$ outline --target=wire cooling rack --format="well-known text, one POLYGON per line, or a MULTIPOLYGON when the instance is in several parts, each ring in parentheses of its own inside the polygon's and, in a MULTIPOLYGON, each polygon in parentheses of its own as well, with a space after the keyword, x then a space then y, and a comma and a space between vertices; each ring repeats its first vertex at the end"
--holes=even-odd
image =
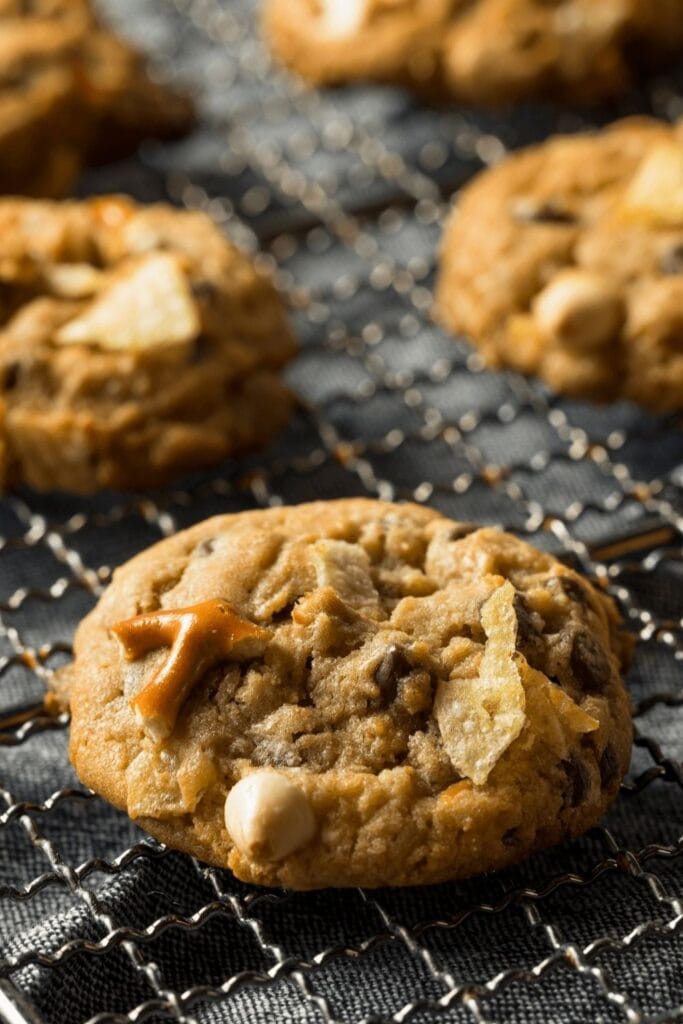
POLYGON ((89 176, 82 191, 120 190, 205 210, 242 245, 261 254, 288 298, 303 350, 289 377, 302 399, 301 411, 272 449, 160 494, 83 499, 26 493, 4 498, 0 509, 0 1013, 13 1023, 82 1024, 314 1021, 329 1024, 448 1021, 654 1024, 683 1019, 683 800, 681 792, 683 623, 681 619, 683 446, 680 420, 655 418, 625 404, 607 408, 558 399, 536 382, 486 371, 469 348, 444 337, 430 321, 435 251, 451 193, 481 166, 495 162, 511 147, 630 111, 649 110, 671 118, 683 113, 682 76, 670 75, 593 118, 532 108, 506 116, 486 116, 456 109, 428 110, 399 91, 356 87, 322 94, 308 92, 273 66, 257 37, 251 4, 215 0, 109 0, 110 16, 157 55, 161 77, 192 82, 203 116, 193 138, 172 146, 145 146, 139 157, 89 176), (155 540, 216 512, 359 493, 429 503, 458 518, 499 524, 568 559, 613 592, 639 642, 630 681, 637 734, 632 768, 618 804, 590 835, 490 878, 420 890, 302 894, 256 890, 158 845, 78 784, 67 763, 67 720, 46 718, 39 703, 45 680, 67 657, 74 626, 106 586, 113 566, 155 540))

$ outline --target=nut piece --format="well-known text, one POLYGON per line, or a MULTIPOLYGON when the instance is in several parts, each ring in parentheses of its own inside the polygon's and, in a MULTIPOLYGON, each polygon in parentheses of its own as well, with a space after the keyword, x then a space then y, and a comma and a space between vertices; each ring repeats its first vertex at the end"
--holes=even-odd
POLYGON ((674 227, 683 225, 683 145, 672 140, 660 143, 640 165, 624 196, 619 212, 624 219, 649 225, 674 227))
POLYGON ((352 35, 364 26, 368 10, 370 0, 319 0, 320 9, 319 24, 320 31, 328 37, 339 38, 352 35))
POLYGON ((240 780, 229 792, 225 805, 225 822, 228 833, 238 849, 250 858, 274 861, 280 860, 307 844, 313 837, 315 830, 315 819, 305 793, 290 778, 273 770, 266 769, 251 774, 240 780))
POLYGON ((92 344, 103 348, 136 351, 188 342, 199 334, 200 326, 199 314, 191 293, 188 280, 176 258, 169 254, 155 253, 136 260, 119 274, 115 275, 80 315, 64 324, 56 333, 54 340, 60 344, 92 344))
POLYGON ((518 624, 514 606, 515 590, 509 581, 497 588, 482 607, 481 618, 487 637, 486 647, 481 660, 478 677, 440 681, 435 695, 434 712, 446 753, 457 771, 481 786, 503 753, 519 735, 526 721, 526 706, 525 693, 515 655, 518 624))
POLYGON ((534 304, 533 313, 537 327, 546 338, 581 350, 599 347, 612 340, 623 324, 625 315, 624 304, 619 294, 607 280, 592 272, 572 268, 557 274, 537 297, 534 304))

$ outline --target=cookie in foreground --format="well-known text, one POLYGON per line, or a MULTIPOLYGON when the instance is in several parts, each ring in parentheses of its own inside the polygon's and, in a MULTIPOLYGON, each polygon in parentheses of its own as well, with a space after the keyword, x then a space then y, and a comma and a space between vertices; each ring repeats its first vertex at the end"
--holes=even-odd
POLYGON ((448 222, 442 242, 437 297, 440 318, 446 326, 469 337, 491 367, 505 366, 542 377, 556 391, 600 401, 630 399, 660 413, 683 408, 683 128, 644 118, 632 118, 591 134, 560 136, 511 156, 492 169, 483 172, 465 189, 448 222))
POLYGON ((625 92, 644 71, 656 68, 683 49, 683 0, 649 0, 638 4, 630 0, 567 0, 561 4, 527 0, 326 0, 264 0, 264 33, 278 59, 304 78, 321 86, 360 79, 408 85, 433 99, 451 98, 462 102, 500 106, 530 98, 551 99, 569 104, 588 103, 625 92))
POLYGON ((86 164, 128 155, 145 137, 173 138, 186 133, 194 121, 191 101, 155 82, 147 72, 143 55, 100 22, 89 0, 5 0, 0 0, 0 192, 58 197, 66 193, 86 164))
POLYGON ((13 199, 0 200, 0 231, 4 243, 0 263, 0 488, 26 484, 41 489, 59 489, 87 493, 106 488, 138 489, 164 485, 179 474, 218 463, 226 457, 265 444, 287 422, 294 400, 279 378, 279 368, 294 356, 295 347, 280 299, 270 279, 256 269, 250 258, 236 249, 205 214, 177 210, 167 205, 140 206, 125 198, 108 196, 77 203, 13 199))
POLYGON ((620 676, 631 650, 611 600, 558 561, 504 532, 455 522, 421 506, 351 498, 216 517, 161 542, 119 569, 103 597, 77 630, 74 662, 59 674, 58 690, 69 693, 72 713, 70 756, 80 779, 168 845, 230 870, 244 882, 299 888, 433 884, 503 867, 593 826, 616 796, 629 762, 632 736, 628 699, 620 676))

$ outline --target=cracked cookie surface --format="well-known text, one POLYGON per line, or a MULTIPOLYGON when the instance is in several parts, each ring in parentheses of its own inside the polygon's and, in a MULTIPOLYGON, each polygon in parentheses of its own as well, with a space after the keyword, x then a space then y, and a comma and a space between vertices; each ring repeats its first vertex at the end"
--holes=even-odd
POLYGON ((627 398, 659 412, 683 409, 683 127, 643 118, 624 120, 593 134, 559 137, 510 156, 493 169, 481 173, 464 191, 447 224, 442 242, 437 297, 440 318, 445 325, 470 337, 491 367, 506 366, 542 377, 557 391, 604 402, 627 398))
POLYGON ((103 197, 80 203, 0 199, 0 231, 4 240, 0 263, 0 487, 26 483, 37 488, 90 492, 106 488, 132 489, 162 485, 181 473, 215 464, 226 457, 267 442, 288 420, 294 399, 279 378, 278 369, 294 355, 295 347, 280 299, 271 281, 256 269, 250 258, 237 250, 205 215, 160 205, 142 207, 123 197, 103 197))
POLYGON ((456 523, 424 507, 351 499, 216 517, 159 543, 118 570, 103 598, 77 630, 74 664, 61 671, 59 690, 70 693, 72 716, 70 755, 80 778, 166 843, 231 870, 244 881, 297 888, 428 884, 499 868, 593 825, 615 797, 629 760, 632 728, 620 673, 631 650, 611 601, 558 561, 505 533, 456 523), (222 615, 229 631, 220 649, 213 644, 202 672, 183 672, 182 627, 196 650, 219 629, 222 615), (175 673, 175 717, 159 734, 150 700, 160 677, 166 689, 175 673), (144 646, 130 645, 143 629, 144 646))
POLYGON ((683 49, 683 0, 514 0, 265 0, 263 29, 276 55, 300 75, 317 84, 332 84, 357 79, 404 84, 437 99, 449 96, 461 101, 499 106, 534 97, 553 99, 572 104, 590 102, 624 92, 642 70, 655 66, 683 49))
POLYGON ((186 133, 191 127, 193 115, 190 101, 155 82, 148 75, 142 55, 134 47, 101 24, 88 0, 0 0, 0 192, 55 197, 65 195, 85 165, 128 155, 146 137, 170 138, 186 133))

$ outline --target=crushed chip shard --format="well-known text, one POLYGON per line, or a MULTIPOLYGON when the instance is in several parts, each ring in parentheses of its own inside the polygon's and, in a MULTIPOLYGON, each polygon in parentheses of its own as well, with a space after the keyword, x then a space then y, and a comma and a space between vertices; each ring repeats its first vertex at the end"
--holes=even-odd
POLYGON ((56 332, 54 340, 60 344, 87 344, 110 350, 138 351, 189 342, 199 335, 201 326, 198 311, 191 294, 189 282, 177 259, 169 254, 159 253, 141 257, 112 277, 80 314, 68 321, 56 332))
POLYGON ((434 707, 435 715, 447 754, 457 771, 477 785, 482 785, 503 753, 520 735, 528 720, 534 736, 552 749, 559 759, 567 757, 575 735, 595 731, 599 726, 598 721, 581 708, 562 688, 552 683, 543 673, 531 668, 522 655, 516 653, 517 619, 514 605, 515 589, 507 582, 494 591, 482 607, 481 618, 487 639, 477 678, 456 678, 438 683, 434 707))
POLYGON ((683 144, 672 140, 659 144, 639 166, 620 204, 619 213, 625 220, 663 227, 679 227, 683 225, 683 144))
POLYGON ((372 581, 370 561, 366 553, 358 546, 337 540, 321 540, 311 546, 312 559, 318 586, 323 587, 329 586, 349 606, 359 612, 373 617, 380 613, 379 596, 372 581))
POLYGON ((526 721, 526 703, 525 692, 515 654, 517 620, 514 608, 515 589, 508 581, 495 590, 482 607, 481 618, 487 639, 477 678, 440 681, 437 687, 434 707, 435 715, 447 754, 458 772, 478 785, 483 785, 502 754, 519 735, 526 721))
POLYGON ((560 687, 552 683, 544 674, 529 667, 526 663, 522 663, 521 670, 526 696, 526 712, 535 736, 543 737, 542 742, 551 748, 558 759, 568 758, 574 736, 595 731, 599 726, 599 722, 585 711, 560 687))

